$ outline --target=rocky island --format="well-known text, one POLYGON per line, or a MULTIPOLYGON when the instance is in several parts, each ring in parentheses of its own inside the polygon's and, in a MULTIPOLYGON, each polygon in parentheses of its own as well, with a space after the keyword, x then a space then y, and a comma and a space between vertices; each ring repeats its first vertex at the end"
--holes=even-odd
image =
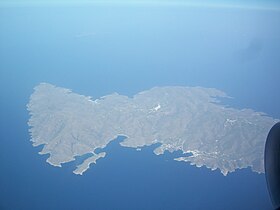
POLYGON ((173 152, 179 150, 188 156, 179 157, 174 160, 187 162, 198 167, 205 166, 212 170, 218 169, 225 175, 238 169, 250 167, 254 172, 264 173, 264 148, 266 137, 270 129, 278 120, 250 109, 237 109, 222 105, 218 99, 228 96, 223 92, 214 88, 170 86, 166 87, 157 87, 139 93, 130 98, 116 93, 96 99, 75 93, 70 90, 45 83, 37 85, 27 106, 30 116, 28 123, 30 127, 31 140, 34 146, 43 145, 43 150, 38 154, 49 154, 47 161, 52 165, 61 167, 61 164, 75 160, 76 156, 92 153, 92 156, 84 160, 82 164, 78 165, 74 173, 82 175, 92 163, 96 164, 97 160, 106 156, 105 152, 95 153, 96 149, 102 149, 119 135, 126 137, 120 146, 131 147, 140 150, 142 146, 147 146, 157 143, 161 143, 154 151, 155 155, 160 155, 167 151, 173 152))

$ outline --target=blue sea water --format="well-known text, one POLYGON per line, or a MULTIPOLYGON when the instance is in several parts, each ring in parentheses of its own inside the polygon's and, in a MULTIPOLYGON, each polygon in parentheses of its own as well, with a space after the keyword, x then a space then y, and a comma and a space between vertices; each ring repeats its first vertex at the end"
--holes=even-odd
POLYGON ((47 156, 41 156, 37 154, 40 148, 35 148, 31 145, 27 122, 29 117, 26 107, 34 86, 41 82, 47 82, 71 89, 78 93, 98 97, 115 92, 131 96, 138 92, 155 86, 174 85, 213 87, 224 91, 235 98, 229 102, 232 106, 240 108, 252 108, 280 119, 279 77, 280 56, 280 13, 276 11, 221 8, 205 8, 130 6, 86 6, 33 7, 10 7, 0 8, 0 91, 1 95, 0 124, 0 209, 46 210, 67 209, 103 209, 142 209, 152 210, 163 209, 216 209, 263 210, 272 208, 269 199, 264 176, 252 172, 248 169, 243 169, 224 177, 217 171, 213 172, 203 167, 199 168, 171 160, 177 154, 154 155, 150 146, 139 152, 129 148, 120 147, 117 140, 110 143, 106 149, 107 155, 81 176, 74 175, 75 162, 64 164, 63 168, 57 168, 45 163, 47 156))

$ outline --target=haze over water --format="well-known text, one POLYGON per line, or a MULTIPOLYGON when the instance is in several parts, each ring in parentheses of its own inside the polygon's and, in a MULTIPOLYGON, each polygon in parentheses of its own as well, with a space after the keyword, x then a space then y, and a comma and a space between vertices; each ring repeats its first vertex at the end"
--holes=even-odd
POLYGON ((0 185, 0 209, 187 209, 261 209, 271 209, 269 198, 263 174, 252 173, 249 169, 243 169, 224 177, 217 171, 213 172, 203 167, 199 168, 171 160, 174 155, 155 156, 152 152, 153 148, 145 148, 141 152, 128 148, 119 147, 117 141, 108 145, 108 155, 97 164, 92 166, 82 177, 72 173, 76 163, 68 163, 62 168, 55 168, 45 162, 47 157, 38 155, 39 148, 32 148, 27 123, 29 116, 25 108, 34 87, 41 82, 48 82, 95 98, 115 92, 130 96, 143 90, 158 86, 168 86, 172 85, 213 87, 224 91, 235 99, 226 102, 237 108, 249 108, 266 113, 273 118, 280 118, 279 107, 280 107, 279 88, 280 45, 279 38, 280 12, 268 9, 254 9, 172 6, 102 5, 56 5, 41 6, 0 7, 0 55, 1 129, 0 158, 1 162, 0 185))

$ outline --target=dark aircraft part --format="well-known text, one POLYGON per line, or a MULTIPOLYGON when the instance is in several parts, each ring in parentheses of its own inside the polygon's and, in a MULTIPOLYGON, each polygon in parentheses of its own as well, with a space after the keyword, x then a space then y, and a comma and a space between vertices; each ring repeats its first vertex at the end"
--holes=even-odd
POLYGON ((265 147, 265 171, 268 190, 269 191, 271 200, 274 208, 276 209, 280 209, 280 122, 277 122, 271 129, 268 135, 265 147))

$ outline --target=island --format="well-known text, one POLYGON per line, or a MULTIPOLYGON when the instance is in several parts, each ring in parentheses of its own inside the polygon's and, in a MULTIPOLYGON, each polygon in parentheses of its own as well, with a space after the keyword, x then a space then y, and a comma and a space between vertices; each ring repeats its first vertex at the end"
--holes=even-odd
POLYGON ((76 169, 72 172, 75 174, 77 174, 82 175, 88 168, 89 170, 89 168, 92 163, 96 164, 96 161, 101 158, 104 158, 106 154, 105 152, 102 152, 97 154, 92 154, 94 155, 90 157, 85 160, 84 161, 82 164, 78 165, 76 169))
POLYGON ((105 157, 105 152, 96 153, 97 149, 104 149, 108 143, 120 136, 126 137, 120 144, 125 147, 136 148, 140 153, 142 147, 156 144, 160 145, 153 151, 157 155, 161 155, 167 152, 181 151, 183 155, 174 160, 187 162, 198 167, 204 166, 212 170, 219 169, 224 176, 238 169, 250 167, 254 172, 264 173, 264 149, 266 137, 271 127, 279 121, 261 112, 257 112, 251 109, 237 109, 221 104, 220 99, 228 97, 224 92, 213 88, 172 86, 162 87, 155 87, 149 90, 143 91, 131 97, 115 93, 95 99, 75 93, 68 89, 59 87, 46 83, 42 83, 34 88, 34 92, 31 96, 27 108, 30 114, 29 122, 31 139, 33 146, 43 145, 43 149, 38 154, 49 154, 47 161, 51 165, 61 167, 63 163, 74 161, 76 156, 80 156, 90 153, 94 154, 82 162, 73 173, 81 175, 89 168, 91 163, 95 163, 99 159, 105 157))

